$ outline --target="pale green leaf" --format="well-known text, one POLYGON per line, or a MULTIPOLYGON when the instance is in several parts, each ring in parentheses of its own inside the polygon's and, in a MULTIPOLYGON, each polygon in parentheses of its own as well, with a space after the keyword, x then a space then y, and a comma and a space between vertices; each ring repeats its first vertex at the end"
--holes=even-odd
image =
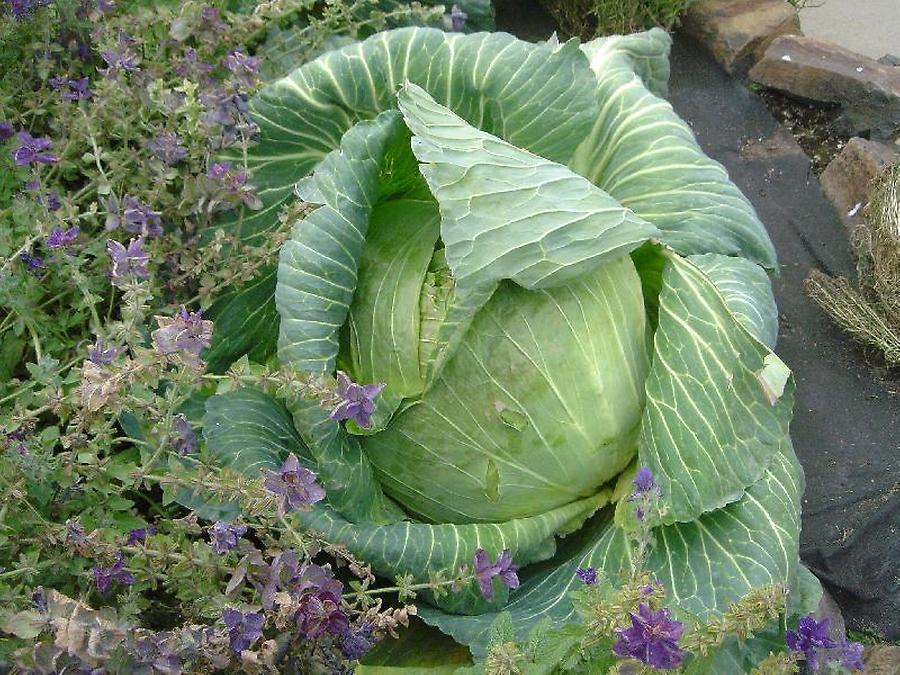
POLYGON ((789 382, 785 393, 773 406, 760 385, 758 374, 766 362, 782 363, 740 324, 713 282, 696 265, 671 252, 662 279, 653 361, 646 385, 647 402, 642 426, 639 458, 642 465, 650 467, 663 492, 664 522, 690 522, 701 514, 740 499, 745 489, 762 476, 787 434, 793 405, 793 384, 789 382))
POLYGON ((568 164, 573 170, 589 179, 639 216, 657 226, 663 233, 661 239, 683 255, 709 253, 740 255, 770 269, 775 267, 775 251, 752 205, 731 181, 722 165, 703 154, 690 129, 673 111, 671 105, 658 96, 665 69, 659 65, 661 57, 667 52, 669 39, 658 30, 647 33, 617 38, 603 38, 581 45, 596 76, 600 109, 592 130, 568 164))

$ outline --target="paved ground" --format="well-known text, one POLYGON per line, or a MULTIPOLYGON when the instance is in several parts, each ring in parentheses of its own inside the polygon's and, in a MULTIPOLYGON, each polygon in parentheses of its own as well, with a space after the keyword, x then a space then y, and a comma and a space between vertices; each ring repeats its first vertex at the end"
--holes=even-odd
POLYGON ((886 54, 900 55, 900 0, 809 0, 808 5, 800 11, 802 29, 805 35, 835 43, 845 48, 876 59, 886 54))

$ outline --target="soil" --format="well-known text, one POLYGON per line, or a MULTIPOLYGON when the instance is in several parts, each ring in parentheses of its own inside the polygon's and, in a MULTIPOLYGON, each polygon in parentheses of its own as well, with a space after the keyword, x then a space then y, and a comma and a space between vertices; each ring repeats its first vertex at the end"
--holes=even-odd
POLYGON ((796 99, 774 90, 761 88, 755 90, 770 112, 793 136, 810 160, 814 174, 819 177, 834 156, 838 154, 850 138, 836 130, 836 122, 841 113, 840 106, 836 104, 826 104, 796 99))

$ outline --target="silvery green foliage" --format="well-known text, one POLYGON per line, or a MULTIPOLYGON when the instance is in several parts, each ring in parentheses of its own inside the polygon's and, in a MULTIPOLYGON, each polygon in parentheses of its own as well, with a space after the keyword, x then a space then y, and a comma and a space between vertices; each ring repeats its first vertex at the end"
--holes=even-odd
MULTIPOLYGON (((277 355, 281 367, 314 373, 347 372, 355 382, 387 384, 369 429, 336 422, 315 401, 285 401, 304 447, 302 460, 314 468, 329 497, 297 518, 372 564, 382 576, 411 574, 418 579, 471 562, 478 547, 494 556, 506 547, 524 571, 522 587, 486 603, 471 589, 420 608, 420 616, 483 656, 488 627, 503 607, 520 637, 542 616, 559 625, 575 618, 569 596, 578 566, 615 573, 630 561, 621 518, 604 509, 635 463, 651 468, 663 492, 663 515, 655 525, 649 568, 671 592, 674 612, 710 618, 757 586, 795 583, 798 567, 799 502, 804 480, 787 436, 794 395, 789 371, 771 351, 778 328, 767 271, 775 267, 774 249, 753 209, 719 164, 703 155, 692 134, 664 100, 670 40, 663 31, 563 44, 527 44, 504 34, 458 35, 423 28, 390 31, 325 55, 264 88, 250 104, 261 138, 246 158, 265 205, 222 224, 248 240, 274 225, 279 207, 298 198, 320 206, 295 226, 281 253, 273 297, 280 321, 277 355), (579 532, 557 552, 556 536, 579 532), (528 564, 554 559, 530 575, 528 564)), ((220 438, 266 426, 265 403, 249 408, 227 399, 212 399, 220 438)))

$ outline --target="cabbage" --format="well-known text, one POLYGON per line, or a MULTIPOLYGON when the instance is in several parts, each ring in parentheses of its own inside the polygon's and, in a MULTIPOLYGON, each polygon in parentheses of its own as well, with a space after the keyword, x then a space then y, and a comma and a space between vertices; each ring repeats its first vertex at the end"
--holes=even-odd
POLYGON ((246 158, 265 205, 260 211, 241 213, 221 225, 249 241, 276 224, 279 207, 298 198, 319 207, 296 223, 274 269, 248 289, 221 302, 211 361, 221 367, 247 352, 260 361, 276 352, 280 368, 316 374, 345 370, 356 382, 385 382, 371 428, 336 423, 314 399, 281 402, 247 389, 214 397, 207 403, 206 441, 222 459, 252 473, 293 451, 315 468, 328 500, 295 517, 391 577, 405 573, 426 582, 430 573, 470 563, 478 547, 493 555, 507 547, 524 570, 522 587, 486 602, 472 589, 419 607, 423 619, 483 656, 490 622, 507 610, 520 637, 542 616, 561 626, 575 615, 568 595, 577 566, 617 571, 628 562, 628 547, 610 507, 636 465, 649 466, 662 489, 665 515, 656 522, 649 566, 670 591, 674 611, 709 620, 756 586, 798 583, 799 502, 804 480, 787 435, 795 384, 773 351, 777 316, 767 272, 776 268, 773 248, 752 207, 719 164, 703 155, 692 134, 664 100, 670 40, 661 30, 588 42, 529 44, 504 34, 457 35, 416 27, 390 31, 325 55, 264 88, 251 104, 262 135, 246 158))

